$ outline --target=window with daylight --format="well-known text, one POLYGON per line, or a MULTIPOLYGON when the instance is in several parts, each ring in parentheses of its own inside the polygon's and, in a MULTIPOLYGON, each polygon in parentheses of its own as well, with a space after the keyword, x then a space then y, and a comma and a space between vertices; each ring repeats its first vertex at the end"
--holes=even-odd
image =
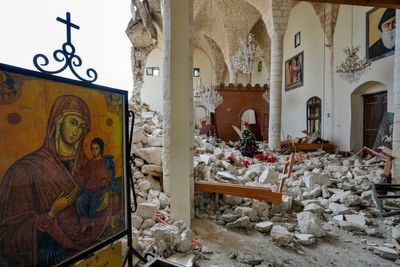
POLYGON ((321 132, 321 99, 315 96, 310 98, 307 102, 307 132, 311 134, 315 132, 315 131, 319 131, 319 135, 321 132))
POLYGON ((160 74, 160 72, 159 67, 147 67, 146 70, 146 75, 151 76, 159 76, 160 74))

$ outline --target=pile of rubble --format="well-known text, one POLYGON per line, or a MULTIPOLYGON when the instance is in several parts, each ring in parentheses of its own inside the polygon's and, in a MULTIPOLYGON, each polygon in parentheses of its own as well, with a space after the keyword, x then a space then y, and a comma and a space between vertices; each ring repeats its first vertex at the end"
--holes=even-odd
MULTIPOLYGON (((301 254, 303 246, 308 246, 320 242, 324 237, 337 238, 332 228, 338 228, 356 235, 382 237, 382 243, 376 244, 363 239, 363 245, 374 253, 386 259, 397 260, 399 255, 391 239, 400 240, 400 217, 382 219, 372 201, 372 184, 384 182, 383 168, 375 167, 364 167, 381 160, 375 157, 367 161, 354 157, 349 157, 317 151, 310 153, 297 153, 291 178, 287 179, 283 194, 283 202, 278 205, 271 205, 264 202, 242 197, 225 195, 218 197, 210 193, 195 193, 195 214, 197 218, 207 218, 229 229, 241 229, 258 231, 271 238, 277 246, 290 247, 301 254)), ((187 253, 192 251, 197 257, 208 251, 203 247, 203 253, 195 245, 193 232, 180 221, 169 222, 169 198, 162 190, 159 181, 154 179, 151 172, 162 173, 162 116, 152 110, 146 105, 138 103, 131 103, 130 108, 134 110, 136 117, 132 151, 135 155, 133 173, 138 201, 138 208, 132 219, 134 230, 134 247, 143 253, 154 252, 165 258, 177 252, 187 253)), ((243 157, 238 150, 212 138, 195 136, 194 175, 196 180, 204 180, 270 187, 273 191, 277 190, 286 156, 272 153, 264 144, 259 144, 260 151, 277 159, 275 163, 253 158, 243 157)), ((400 202, 388 199, 390 206, 400 207, 400 202)))
POLYGON ((162 116, 158 113, 151 110, 147 105, 136 102, 130 102, 130 108, 135 112, 135 125, 133 133, 132 146, 132 152, 135 157, 132 172, 135 183, 135 190, 138 204, 136 212, 132 215, 133 237, 133 247, 142 253, 143 255, 149 252, 154 253, 164 258, 167 258, 176 253, 186 253, 194 250, 195 246, 192 241, 194 238, 194 233, 181 221, 170 222, 169 216, 170 212, 169 203, 169 198, 162 190, 160 181, 155 179, 151 174, 158 173, 162 173, 162 116))

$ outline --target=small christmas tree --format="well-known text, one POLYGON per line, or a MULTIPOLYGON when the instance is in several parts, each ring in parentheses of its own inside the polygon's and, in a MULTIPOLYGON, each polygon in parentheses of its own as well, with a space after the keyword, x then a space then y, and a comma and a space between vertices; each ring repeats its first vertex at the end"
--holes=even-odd
POLYGON ((243 156, 252 157, 259 152, 257 147, 256 140, 253 134, 248 128, 248 124, 246 121, 244 124, 246 128, 242 131, 242 135, 239 142, 238 147, 238 148, 243 156))

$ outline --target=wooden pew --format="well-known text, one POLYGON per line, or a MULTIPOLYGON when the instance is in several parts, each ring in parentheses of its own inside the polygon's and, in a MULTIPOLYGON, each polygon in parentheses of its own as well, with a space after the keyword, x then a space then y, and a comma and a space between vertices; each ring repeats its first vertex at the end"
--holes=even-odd
POLYGON ((222 183, 206 181, 194 181, 194 187, 195 191, 208 192, 212 193, 225 194, 250 198, 256 199, 264 201, 278 204, 282 202, 282 197, 281 193, 276 192, 272 192, 271 188, 263 187, 249 186, 238 184, 226 183, 222 183))
POLYGON ((278 204, 282 202, 282 192, 285 184, 285 180, 291 176, 292 169, 294 161, 294 153, 292 153, 285 162, 284 168, 284 172, 279 185, 278 192, 274 192, 269 188, 265 187, 247 186, 242 184, 222 183, 206 181, 194 181, 194 190, 197 191, 213 193, 220 194, 225 194, 256 199, 272 203, 278 204))

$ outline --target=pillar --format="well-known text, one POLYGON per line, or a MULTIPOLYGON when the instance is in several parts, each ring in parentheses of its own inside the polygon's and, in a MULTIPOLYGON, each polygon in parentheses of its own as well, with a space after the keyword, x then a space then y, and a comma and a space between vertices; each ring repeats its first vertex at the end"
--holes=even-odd
POLYGON ((268 137, 269 141, 269 147, 274 150, 280 148, 281 138, 281 125, 282 85, 282 74, 283 52, 283 34, 275 34, 271 36, 271 60, 270 93, 270 99, 269 106, 270 110, 269 115, 269 133, 268 137))
POLYGON ((238 72, 233 66, 231 62, 230 67, 228 64, 229 78, 229 83, 231 83, 235 85, 237 85, 238 76, 238 72))
POLYGON ((163 110, 164 120, 163 127, 164 131, 163 138, 163 174, 164 190, 170 197, 171 219, 175 220, 180 219, 184 221, 189 227, 193 211, 193 104, 192 65, 193 0, 178 1, 168 0, 162 1, 163 21, 163 65, 164 69, 163 78, 163 110))
POLYGON ((287 27, 290 11, 293 4, 292 0, 276 0, 268 2, 271 6, 269 10, 262 18, 265 24, 271 41, 270 78, 270 85, 269 120, 268 143, 270 148, 274 150, 280 148, 281 140, 282 122, 281 124, 282 110, 282 80, 283 58, 283 38, 287 27))
MULTIPOLYGON (((393 132, 392 137, 393 135, 392 149, 393 147, 393 157, 394 157, 392 173, 393 179, 393 183, 400 183, 400 27, 396 27, 396 42, 395 47, 394 70, 394 115, 393 132)), ((400 11, 398 8, 396 11, 396 21, 400 21, 400 11)))

